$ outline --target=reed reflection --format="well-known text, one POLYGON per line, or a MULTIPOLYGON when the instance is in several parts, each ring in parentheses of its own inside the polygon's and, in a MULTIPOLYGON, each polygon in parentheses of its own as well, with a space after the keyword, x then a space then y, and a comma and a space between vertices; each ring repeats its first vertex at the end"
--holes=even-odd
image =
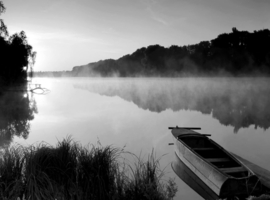
POLYGON ((37 113, 37 108, 36 103, 32 95, 24 92, 26 91, 12 89, 5 92, 0 92, 0 148, 4 148, 9 146, 12 141, 14 136, 22 137, 25 139, 28 137, 30 129, 30 121, 34 119, 34 114, 37 113))
POLYGON ((170 109, 174 111, 187 110, 198 111, 204 114, 210 115, 224 125, 234 127, 235 134, 242 128, 246 128, 252 125, 256 128, 258 127, 267 130, 270 126, 270 79, 266 78, 261 79, 257 78, 199 78, 193 79, 189 78, 175 79, 163 79, 115 79, 93 80, 86 83, 84 82, 75 84, 74 87, 80 89, 84 89, 97 94, 113 97, 117 96, 127 101, 132 102, 140 108, 154 112, 161 112, 170 109))

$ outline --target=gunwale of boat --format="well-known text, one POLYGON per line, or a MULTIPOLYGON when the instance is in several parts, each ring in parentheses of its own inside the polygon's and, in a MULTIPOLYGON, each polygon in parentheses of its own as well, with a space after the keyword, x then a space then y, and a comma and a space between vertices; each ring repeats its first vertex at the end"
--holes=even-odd
MULTIPOLYGON (((175 153, 176 155, 182 163, 194 173, 194 176, 198 177, 202 182, 199 182, 203 185, 205 184, 209 190, 213 191, 215 197, 216 194, 220 198, 225 198, 229 197, 238 196, 247 197, 254 193, 261 191, 261 183, 259 177, 243 163, 222 147, 218 144, 206 136, 212 136, 208 134, 202 134, 194 131, 189 128, 169 127, 169 129, 172 129, 172 133, 174 137, 175 143, 175 153), (231 176, 230 173, 224 173, 220 168, 209 162, 202 156, 194 150, 194 146, 190 146, 180 139, 187 138, 202 138, 210 143, 234 162, 244 168, 246 175, 238 177, 236 176, 231 176)), ((176 169, 175 173, 176 172, 181 173, 181 169, 176 169)), ((175 166, 177 168, 177 162, 175 166)))
POLYGON ((225 176, 229 178, 238 179, 245 179, 255 174, 250 170, 250 169, 237 159, 231 154, 218 144, 206 136, 210 136, 211 135, 201 134, 194 131, 188 130, 189 133, 180 134, 176 136, 177 135, 174 135, 175 139, 187 148, 194 154, 205 162, 209 164, 209 165, 217 170, 225 176), (199 138, 203 138, 213 146, 219 151, 223 153, 223 155, 227 156, 223 159, 227 159, 235 165, 238 167, 226 167, 222 168, 215 165, 212 163, 216 160, 210 160, 210 158, 206 158, 199 154, 195 149, 191 147, 182 140, 180 139, 187 138, 192 138, 190 137, 199 138), (242 175, 239 177, 231 175, 233 174, 237 174, 238 171, 239 173, 243 172, 247 175, 242 175))
POLYGON ((202 180, 181 160, 175 152, 175 159, 171 164, 171 166, 174 172, 190 187, 201 196, 205 199, 214 200, 219 199, 219 194, 216 193, 202 180))

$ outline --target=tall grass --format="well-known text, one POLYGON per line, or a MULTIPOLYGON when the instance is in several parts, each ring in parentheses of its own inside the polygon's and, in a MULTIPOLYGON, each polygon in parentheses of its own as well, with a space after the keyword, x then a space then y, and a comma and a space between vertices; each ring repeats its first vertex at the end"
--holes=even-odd
POLYGON ((24 160, 23 149, 19 146, 14 146, 8 149, 5 149, 0 160, 0 199, 13 199, 17 197, 19 195, 23 188, 23 166, 24 160))
POLYGON ((159 159, 155 159, 154 154, 150 154, 146 162, 139 158, 133 165, 126 163, 121 159, 121 155, 124 154, 123 150, 109 146, 104 147, 91 145, 83 146, 75 142, 69 137, 61 141, 54 147, 44 143, 41 143, 33 146, 25 147, 17 145, 4 150, 2 157, 0 159, 0 199, 19 199, 33 200, 54 199, 61 200, 110 199, 116 200, 121 199, 154 199, 167 200, 172 199, 175 195, 177 190, 174 181, 170 180, 166 182, 162 180, 163 173, 159 167, 159 159))
POLYGON ((175 195, 177 191, 176 185, 172 179, 167 182, 161 181, 164 175, 164 171, 160 169, 160 165, 159 164, 160 158, 156 158, 153 150, 146 161, 145 161, 140 157, 134 155, 137 160, 134 166, 128 164, 129 170, 129 174, 128 181, 125 185, 126 187, 125 189, 126 199, 134 200, 137 199, 142 199, 149 200, 147 199, 164 200, 164 199, 168 200, 172 199, 175 195))
POLYGON ((40 144, 39 146, 35 147, 32 146, 28 148, 24 149, 24 169, 23 173, 24 177, 23 184, 24 182, 24 189, 21 193, 25 195, 26 199, 52 199, 54 195, 54 191, 53 182, 49 173, 47 173, 51 167, 52 163, 52 159, 51 148, 44 145, 45 144, 40 144))

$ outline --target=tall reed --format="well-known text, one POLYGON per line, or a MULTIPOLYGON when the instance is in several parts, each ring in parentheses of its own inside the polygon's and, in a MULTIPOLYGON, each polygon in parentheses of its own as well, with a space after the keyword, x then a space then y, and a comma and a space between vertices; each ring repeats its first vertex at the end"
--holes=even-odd
POLYGON ((124 154, 123 150, 110 146, 102 147, 101 145, 95 146, 93 145, 83 146, 75 142, 69 137, 68 137, 60 142, 54 147, 44 143, 40 143, 36 145, 25 147, 17 145, 4 150, 3 155, 0 159, 0 198, 5 200, 8 199, 19 199, 34 200, 56 200, 78 200, 95 199, 99 200, 108 199, 118 200, 123 199, 150 199, 165 200, 172 199, 176 192, 176 184, 171 180, 167 182, 162 181, 163 172, 159 168, 159 159, 155 159, 153 151, 146 162, 138 158, 133 167, 121 160, 121 155, 124 154))
POLYGON ((20 195, 21 190, 22 192, 23 184, 23 168, 24 160, 23 149, 21 146, 17 145, 10 148, 4 149, 0 161, 0 199, 13 199, 20 195))
POLYGON ((146 200, 150 199, 161 200, 168 200, 173 199, 177 191, 176 183, 171 179, 167 182, 163 181, 162 179, 164 175, 164 171, 160 169, 159 162, 161 158, 156 158, 153 150, 146 161, 141 158, 134 155, 136 160, 133 164, 128 165, 129 169, 127 175, 128 173, 128 182, 124 185, 126 186, 125 191, 125 199, 135 200, 136 199, 141 199, 146 200))
POLYGON ((53 186, 53 182, 48 171, 52 169, 52 164, 55 162, 52 160, 51 147, 41 143, 37 146, 31 146, 24 149, 24 155, 25 165, 23 173, 24 179, 23 184, 24 182, 24 189, 22 192, 27 200, 48 199, 53 199, 54 197, 55 191, 53 186))

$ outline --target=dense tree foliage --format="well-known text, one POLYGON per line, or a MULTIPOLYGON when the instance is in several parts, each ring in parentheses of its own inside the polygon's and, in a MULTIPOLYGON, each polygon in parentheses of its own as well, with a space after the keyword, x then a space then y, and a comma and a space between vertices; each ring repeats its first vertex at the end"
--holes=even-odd
POLYGON ((126 55, 116 60, 110 59, 88 64, 84 66, 74 67, 72 71, 74 76, 85 76, 98 74, 104 76, 110 76, 115 74, 121 76, 157 76, 174 76, 197 75, 201 76, 208 75, 255 75, 270 75, 270 32, 268 29, 256 31, 252 33, 245 31, 239 31, 235 28, 233 28, 231 33, 223 33, 216 38, 210 41, 203 41, 197 44, 185 46, 176 46, 174 45, 168 48, 157 45, 153 45, 139 49, 130 55, 126 55))
MULTIPOLYGON (((0 86, 10 85, 14 85, 21 84, 25 82, 27 78, 27 71, 29 66, 32 67, 34 63, 36 52, 31 51, 33 47, 28 44, 26 35, 24 31, 15 34, 10 36, 9 35, 7 28, 2 19, 0 19, 0 64, 1 68, 0 73, 0 86)), ((3 4, 0 0, 0 15, 6 10, 3 4)))

